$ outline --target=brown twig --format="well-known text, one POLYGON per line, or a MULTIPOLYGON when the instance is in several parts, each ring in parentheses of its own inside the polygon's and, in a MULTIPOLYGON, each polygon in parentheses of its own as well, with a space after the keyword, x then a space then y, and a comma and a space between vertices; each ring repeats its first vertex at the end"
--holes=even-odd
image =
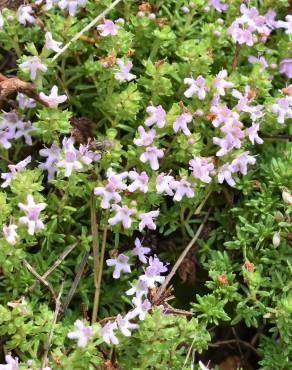
POLYGON ((241 45, 238 43, 236 43, 235 55, 234 56, 232 67, 232 71, 235 71, 237 67, 238 63, 239 56, 240 52, 241 45))
POLYGON ((85 252, 80 263, 78 267, 77 272, 69 292, 66 298, 62 308, 60 316, 63 316, 65 313, 76 291, 78 285, 82 276, 89 254, 89 252, 85 252))
POLYGON ((42 276, 38 274, 34 268, 24 259, 23 262, 24 265, 31 274, 41 283, 49 290, 52 295, 55 302, 56 304, 56 296, 52 287, 42 276))
POLYGON ((58 317, 61 306, 61 298, 63 291, 65 279, 65 277, 64 276, 58 296, 56 300, 56 305, 53 320, 51 330, 50 330, 47 344, 45 348, 43 357, 42 361, 42 365, 41 369, 43 369, 45 368, 47 364, 48 354, 51 346, 54 333, 55 326, 57 322, 58 317))
MULTIPOLYGON (((42 279, 46 279, 63 261, 68 255, 77 245, 77 243, 75 243, 73 244, 68 246, 61 254, 54 263, 41 277, 42 279)), ((37 285, 38 285, 39 281, 37 281, 25 290, 24 296, 32 292, 37 285)))
MULTIPOLYGON (((98 286, 98 278, 100 266, 99 253, 99 237, 97 220, 94 195, 92 192, 90 199, 90 206, 91 226, 91 230, 93 241, 93 245, 94 273, 94 277, 95 295, 96 297, 98 286)), ((94 302, 92 314, 92 323, 96 322, 98 308, 97 307, 97 302, 96 298, 94 298, 94 302)))
POLYGON ((184 259, 189 251, 195 243, 199 237, 203 229, 208 218, 210 213, 210 209, 209 209, 203 221, 197 231, 194 237, 186 247, 180 256, 170 272, 167 276, 160 288, 158 290, 153 300, 153 302, 157 302, 163 293, 169 283, 184 259))
POLYGON ((238 342, 248 348, 252 350, 259 358, 261 357, 258 351, 249 343, 243 340, 239 339, 229 339, 231 340, 226 340, 220 341, 213 343, 208 344, 209 347, 218 347, 224 345, 232 344, 236 344, 236 342, 238 342))

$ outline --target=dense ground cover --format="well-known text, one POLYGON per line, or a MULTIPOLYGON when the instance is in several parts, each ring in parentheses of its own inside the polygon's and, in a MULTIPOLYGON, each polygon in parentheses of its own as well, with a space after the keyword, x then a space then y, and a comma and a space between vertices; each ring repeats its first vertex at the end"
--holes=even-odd
POLYGON ((291 223, 292 187, 292 86, 288 82, 292 77, 291 8, 287 0, 193 0, 153 0, 148 2, 125 0, 53 0, 19 1, 0 0, 0 216, 0 370, 33 369, 221 369, 292 369, 291 223))

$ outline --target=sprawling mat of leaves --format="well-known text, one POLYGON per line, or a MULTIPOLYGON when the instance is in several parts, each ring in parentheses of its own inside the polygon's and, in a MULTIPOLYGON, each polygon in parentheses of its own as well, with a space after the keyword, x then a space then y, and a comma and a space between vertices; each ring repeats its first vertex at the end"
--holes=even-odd
POLYGON ((108 0, 39 0, 35 1, 0 1, 0 227, 0 363, 0 369, 124 369, 241 369, 287 370, 292 368, 291 218, 292 190, 292 87, 288 79, 292 77, 291 6, 287 0, 193 0, 121 1, 64 50, 63 46, 96 17, 113 4, 108 0), (168 286, 162 285, 178 259, 180 264, 168 286), (183 260, 178 258, 192 239, 193 245, 183 260))

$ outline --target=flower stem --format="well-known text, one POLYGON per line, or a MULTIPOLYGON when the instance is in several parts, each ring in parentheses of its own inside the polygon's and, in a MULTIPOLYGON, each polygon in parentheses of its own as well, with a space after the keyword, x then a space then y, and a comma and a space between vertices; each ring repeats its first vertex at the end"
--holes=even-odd
MULTIPOLYGON (((94 197, 93 193, 92 192, 90 199, 90 205, 91 227, 91 231, 93 239, 93 248, 94 270, 94 285, 96 290, 97 290, 98 283, 99 263, 99 243, 98 226, 96 218, 96 213, 94 197)), ((92 322, 95 322, 97 313, 96 306, 96 301, 94 298, 94 303, 92 315, 92 322)), ((95 292, 96 295, 96 291, 95 292)))
POLYGON ((241 45, 238 43, 236 43, 236 46, 234 58, 232 66, 232 71, 235 71, 237 67, 238 63, 239 56, 240 52, 241 45))

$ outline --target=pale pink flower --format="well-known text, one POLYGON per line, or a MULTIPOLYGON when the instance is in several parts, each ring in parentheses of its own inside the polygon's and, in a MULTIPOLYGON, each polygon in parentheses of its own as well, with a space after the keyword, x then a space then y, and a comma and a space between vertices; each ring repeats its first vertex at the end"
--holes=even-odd
POLYGON ((127 314, 127 315, 130 319, 134 318, 138 316, 140 318, 138 319, 142 321, 145 319, 146 315, 151 308, 151 304, 149 300, 147 298, 142 301, 141 297, 134 297, 132 300, 132 302, 135 306, 136 307, 127 314))
POLYGON ((48 181, 52 180, 55 176, 55 174, 57 171, 56 167, 56 163, 59 159, 61 154, 61 150, 60 149, 56 144, 52 144, 50 148, 45 147, 45 148, 40 150, 39 152, 40 156, 47 157, 46 161, 39 164, 40 169, 48 171, 48 181))
POLYGON ((158 194, 165 193, 172 197, 173 194, 173 184, 174 180, 173 176, 165 174, 166 173, 161 173, 156 179, 156 189, 158 194))
POLYGON ((68 338, 71 339, 77 340, 77 346, 81 348, 87 347, 86 346, 88 341, 92 335, 92 328, 89 326, 85 326, 83 322, 80 320, 76 320, 74 324, 76 330, 72 332, 69 332, 67 335, 68 338))
POLYGON ((192 120, 192 115, 188 113, 182 113, 181 115, 177 116, 173 125, 173 129, 176 134, 181 129, 186 136, 191 136, 191 133, 189 129, 188 128, 187 124, 191 122, 192 120))
POLYGON ((17 357, 14 358, 9 354, 5 356, 5 358, 6 364, 0 364, 0 370, 19 370, 19 366, 18 359, 17 357))
POLYGON ((121 274, 121 272, 127 273, 131 273, 131 268, 129 262, 128 264, 129 258, 129 257, 123 254, 119 254, 116 258, 107 259, 106 262, 107 266, 111 266, 110 267, 114 266, 113 278, 115 279, 119 279, 121 274))
POLYGON ((288 118, 292 118, 292 99, 289 95, 289 97, 286 97, 275 100, 277 101, 272 105, 271 110, 272 112, 278 115, 277 119, 278 123, 282 124, 285 122, 286 116, 288 120, 288 118))
POLYGON ((234 84, 231 82, 226 81, 225 79, 227 76, 227 71, 225 70, 221 70, 217 75, 213 82, 213 85, 216 89, 218 94, 224 96, 225 94, 225 89, 228 89, 234 87, 234 84))
POLYGON ((106 343, 111 344, 117 345, 119 342, 119 341, 114 332, 116 329, 117 331, 117 325, 116 321, 112 322, 109 322, 101 328, 101 334, 103 338, 106 343))
POLYGON ((184 95, 188 98, 190 98, 196 93, 198 97, 201 100, 205 100, 207 88, 206 81, 201 75, 196 78, 198 79, 189 78, 185 78, 184 80, 184 84, 191 86, 184 92, 184 95))
POLYGON ((64 172, 65 177, 70 177, 72 173, 73 170, 79 170, 83 168, 83 166, 81 162, 80 163, 79 153, 74 146, 74 140, 71 138, 67 138, 65 137, 62 142, 65 158, 57 162, 57 166, 65 169, 65 174, 64 172))
POLYGON ((283 28, 286 29, 286 34, 291 35, 292 33, 292 15, 288 15, 285 17, 286 21, 278 21, 276 25, 278 29, 279 28, 283 28))
POLYGON ((45 37, 45 48, 51 50, 56 51, 54 52, 59 52, 61 49, 62 42, 55 41, 52 36, 52 33, 50 32, 46 32, 45 37))
POLYGON ((45 203, 35 203, 35 202, 32 195, 27 195, 27 204, 19 203, 18 202, 18 207, 27 214, 19 219, 19 223, 28 225, 28 232, 30 235, 34 235, 37 230, 39 230, 44 229, 44 225, 42 221, 40 220, 39 219, 40 212, 46 208, 47 204, 45 203))
POLYGON ((131 68, 132 70, 133 65, 132 61, 128 60, 126 64, 125 63, 122 59, 117 59, 117 63, 120 69, 115 75, 115 79, 121 81, 130 81, 136 78, 136 75, 130 73, 131 68))
POLYGON ((143 192, 143 193, 147 193, 148 191, 148 183, 149 179, 147 173, 144 171, 139 174, 139 173, 134 170, 133 171, 129 171, 128 177, 133 181, 131 185, 128 186, 128 191, 133 192, 137 190, 139 190, 143 192))
POLYGON ((194 192, 191 187, 191 185, 187 180, 183 179, 179 180, 181 181, 174 181, 173 184, 173 188, 175 191, 175 193, 173 199, 176 201, 181 201, 184 196, 190 198, 194 197, 194 192))
POLYGON ((140 326, 137 324, 132 323, 129 321, 130 319, 127 315, 124 317, 123 317, 119 314, 116 319, 116 320, 118 327, 122 333, 124 335, 128 337, 131 336, 131 330, 136 329, 140 326))
POLYGON ((153 288, 155 287, 155 283, 157 282, 161 284, 165 279, 165 277, 160 275, 163 273, 167 271, 167 267, 161 262, 157 256, 151 257, 153 256, 150 256, 148 262, 148 266, 146 269, 144 274, 140 276, 141 280, 147 283, 148 288, 153 288))
POLYGON ((98 25, 96 28, 99 32, 102 37, 103 37, 110 36, 108 35, 114 36, 118 34, 118 28, 114 22, 110 20, 106 19, 104 19, 102 24, 98 25))
POLYGON ((86 1, 88 0, 59 0, 58 6, 63 10, 68 8, 69 14, 70 16, 74 16, 76 14, 78 6, 85 8, 86 6, 86 1))
POLYGON ((151 230, 155 230, 156 229, 156 225, 153 220, 153 219, 158 217, 159 213, 159 210, 154 210, 156 211, 152 211, 145 213, 143 213, 139 215, 139 219, 141 220, 139 224, 139 231, 141 232, 146 227, 151 230))
POLYGON ((42 100, 46 102, 49 106, 49 107, 54 108, 58 107, 58 105, 66 101, 67 100, 67 96, 66 95, 62 95, 58 96, 58 87, 55 85, 54 85, 51 90, 51 92, 49 96, 45 95, 42 91, 39 95, 42 100))
POLYGON ((11 224, 8 226, 4 224, 3 227, 3 235, 6 241, 11 245, 15 245, 17 241, 18 235, 16 232, 17 226, 18 225, 12 224, 11 224))
POLYGON ((162 106, 160 105, 156 107, 151 105, 146 108, 146 112, 150 114, 150 117, 145 120, 145 125, 147 126, 151 126, 156 123, 158 128, 163 128, 165 124, 166 113, 162 106))
POLYGON ((146 281, 139 278, 138 282, 134 285, 128 290, 126 292, 127 295, 134 295, 139 298, 142 298, 143 296, 147 296, 148 292, 148 285, 146 281))
POLYGON ((230 164, 224 164, 219 170, 218 177, 218 181, 221 185, 224 181, 224 180, 232 187, 236 186, 235 185, 235 182, 233 178, 232 179, 232 174, 234 171, 234 170, 230 164))
POLYGON ((43 72, 45 72, 47 71, 47 67, 43 64, 41 62, 40 58, 37 56, 31 56, 33 57, 28 57, 26 61, 20 64, 19 67, 24 70, 27 69, 31 70, 30 71, 30 79, 35 81, 37 72, 39 70, 43 72))
POLYGON ((24 25, 28 24, 32 24, 35 23, 36 19, 35 18, 32 14, 33 14, 33 10, 31 6, 29 5, 21 5, 18 9, 16 13, 16 16, 19 22, 24 25))
POLYGON ((139 126, 138 129, 137 129, 140 136, 140 138, 134 138, 133 141, 135 145, 140 146, 150 146, 152 143, 156 135, 156 130, 154 129, 149 130, 148 132, 146 131, 145 130, 143 126, 139 126))
POLYGON ((152 147, 148 147, 144 150, 146 151, 140 155, 140 161, 143 163, 145 163, 149 161, 150 166, 152 170, 158 170, 159 168, 158 158, 162 158, 164 155, 163 149, 159 149, 153 146, 152 147))
POLYGON ((253 123, 252 126, 247 129, 247 131, 249 139, 254 146, 255 142, 258 144, 262 144, 264 142, 258 135, 259 128, 259 124, 253 123))
POLYGON ((120 222, 122 222, 124 228, 127 229, 131 227, 132 222, 131 217, 135 212, 135 210, 130 208, 127 206, 126 205, 122 206, 122 207, 116 204, 113 204, 112 207, 116 212, 115 216, 109 219, 108 222, 111 225, 115 225, 120 222))
POLYGON ((214 169, 214 165, 211 161, 211 164, 209 158, 199 157, 194 157, 193 159, 189 161, 190 169, 192 171, 192 175, 196 178, 206 183, 210 183, 211 181, 210 172, 214 169))
POLYGON ((30 98, 25 95, 21 93, 17 93, 16 99, 18 103, 20 109, 34 108, 36 105, 36 103, 34 99, 30 98))
POLYGON ((15 165, 9 164, 8 167, 10 171, 10 172, 1 174, 1 178, 6 181, 0 185, 2 186, 0 187, 4 188, 8 187, 10 184, 13 177, 19 172, 23 171, 26 167, 31 161, 31 156, 29 156, 20 162, 15 165))
POLYGON ((256 162, 256 158, 252 156, 249 155, 249 151, 246 151, 233 160, 230 166, 231 167, 233 172, 239 172, 243 175, 246 175, 247 173, 247 167, 250 163, 250 165, 254 165, 256 162))
POLYGON ((144 247, 139 239, 140 238, 136 238, 135 241, 135 247, 131 252, 133 256, 137 256, 142 263, 147 263, 147 259, 145 255, 150 253, 151 252, 151 248, 147 247, 144 247))

